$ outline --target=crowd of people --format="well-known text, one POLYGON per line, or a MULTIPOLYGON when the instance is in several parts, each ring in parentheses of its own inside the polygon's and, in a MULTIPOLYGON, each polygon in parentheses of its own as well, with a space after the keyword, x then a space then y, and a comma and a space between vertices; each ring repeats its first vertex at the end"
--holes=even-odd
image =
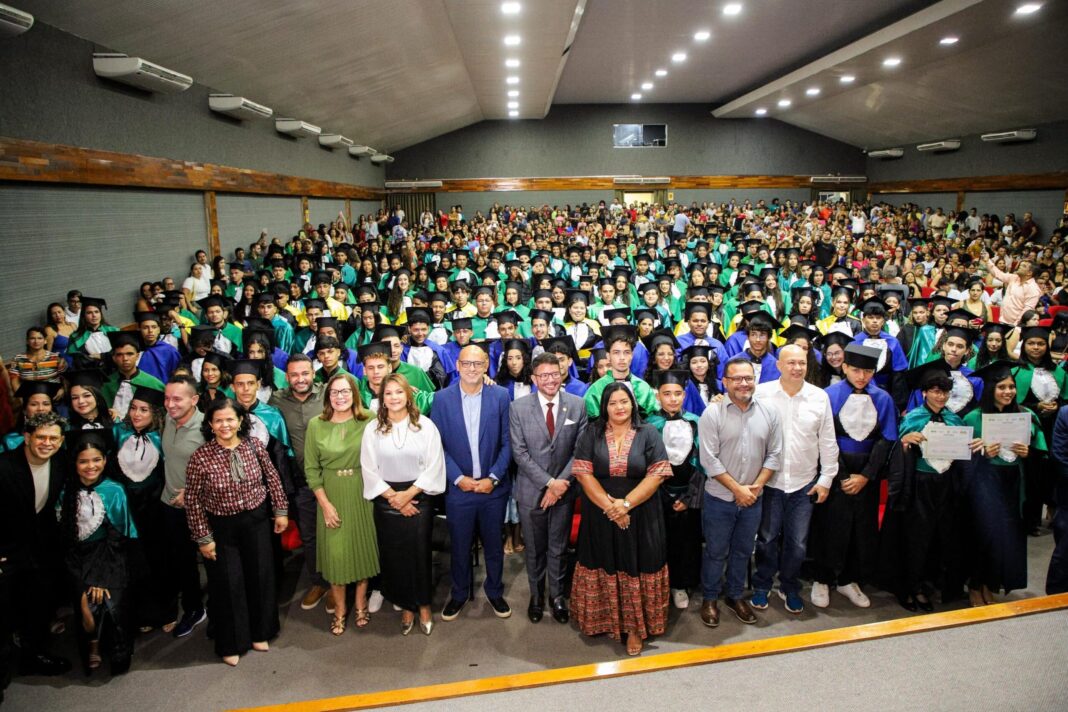
POLYGON ((500 206, 466 217, 461 206, 409 219, 402 209, 302 228, 289 240, 263 235, 227 260, 198 251, 187 277, 141 283, 134 314, 110 322, 106 299, 72 290, 26 332, 26 348, 2 369, 7 427, 0 464, 0 603, 8 612, 0 636, 4 673, 63 674, 72 664, 49 651, 71 618, 85 670, 127 671, 140 635, 188 636, 206 620, 217 656, 232 666, 249 650, 265 651, 280 632, 277 587, 286 551, 300 551, 308 587, 301 608, 326 607, 330 635, 365 626, 388 600, 403 636, 458 618, 475 592, 474 551, 481 550, 485 597, 497 617, 511 616, 503 578, 505 556, 523 555, 529 587, 528 620, 574 623, 583 636, 606 635, 637 656, 648 638, 667 633, 671 606, 686 612, 695 594, 702 623, 716 628, 722 608, 749 625, 778 598, 790 614, 829 606, 834 592, 859 608, 871 605, 864 588, 885 588, 907 611, 931 611, 961 598, 978 607, 1028 586, 1027 539, 1051 525, 1057 542, 1044 585, 1049 593, 1068 591, 1068 370, 1068 257, 1061 227, 1044 232, 1031 218, 845 202, 628 205, 611 204, 531 208, 500 206), (433 527, 443 513, 448 535, 449 595, 435 601, 433 527), (965 455, 946 456, 947 428, 971 428, 965 455), (998 436, 1011 419, 1015 439, 998 436))

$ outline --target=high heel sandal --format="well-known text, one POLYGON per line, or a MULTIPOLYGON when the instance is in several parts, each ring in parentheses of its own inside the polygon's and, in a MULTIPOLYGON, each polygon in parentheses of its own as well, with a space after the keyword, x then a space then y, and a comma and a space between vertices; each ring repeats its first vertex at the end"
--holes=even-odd
POLYGON ((356 608, 354 611, 354 621, 357 628, 365 628, 369 623, 371 616, 368 608, 356 608))
POLYGON ((89 670, 96 670, 102 665, 102 659, 99 653, 99 641, 97 640, 89 641, 87 661, 87 666, 89 670))
POLYGON ((415 622, 415 616, 416 615, 412 614, 412 618, 406 622, 402 617, 401 623, 401 627, 402 635, 406 636, 410 634, 414 628, 415 622))
POLYGON ((636 656, 641 654, 643 647, 643 640, 636 634, 631 634, 627 636, 626 643, 626 651, 629 656, 636 656))
POLYGON ((430 636, 432 632, 434 625, 433 619, 426 622, 420 621, 419 624, 421 630, 426 636, 430 636))
POLYGON ((344 612, 339 615, 334 615, 331 620, 330 629, 331 633, 335 636, 341 636, 345 631, 347 623, 346 622, 346 615, 344 612))

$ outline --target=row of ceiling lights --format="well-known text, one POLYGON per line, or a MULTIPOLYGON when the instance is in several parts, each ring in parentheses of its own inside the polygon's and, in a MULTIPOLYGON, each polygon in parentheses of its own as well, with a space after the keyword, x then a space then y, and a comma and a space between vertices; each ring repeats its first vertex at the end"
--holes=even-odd
MULTIPOLYGON (((511 74, 506 77, 506 84, 510 87, 507 91, 508 100, 506 105, 509 118, 517 118, 519 114, 519 90, 513 87, 519 84, 521 78, 517 75, 511 74)), ((508 16, 516 16, 522 11, 521 2, 502 2, 501 7, 502 14, 508 16)), ((523 40, 519 34, 508 34, 503 38, 503 42, 506 47, 518 47, 523 40)), ((521 65, 521 61, 513 56, 505 59, 505 67, 509 69, 518 69, 521 65)))
MULTIPOLYGON (((1027 3, 1017 7, 1013 14, 1020 16, 1026 16, 1038 11, 1042 7, 1042 3, 1027 3)), ((896 56, 890 56, 883 60, 882 65, 891 70, 901 65, 903 58, 896 56)), ((959 42, 959 37, 952 35, 943 37, 939 41, 940 46, 953 46, 959 42)), ((852 74, 846 74, 839 77, 839 82, 844 85, 852 84, 856 80, 856 76, 852 74)), ((805 90, 806 96, 815 97, 821 95, 821 88, 816 85, 805 90)), ((793 102, 788 98, 782 98, 777 102, 777 106, 782 109, 789 108, 793 102)), ((755 110, 754 114, 759 117, 767 115, 768 109, 761 107, 755 110)))
MULTIPOLYGON (((742 10, 742 4, 732 2, 724 5, 722 9, 723 15, 730 17, 736 16, 740 14, 742 10)), ((697 42, 707 42, 711 36, 710 30, 703 29, 695 32, 692 38, 697 42)), ((671 55, 671 63, 680 64, 686 61, 688 54, 684 51, 677 51, 671 55)), ((655 86, 654 81, 645 81, 640 86, 641 90, 644 92, 653 90, 655 86)), ((654 71, 655 77, 662 78, 668 76, 668 71, 662 67, 654 71)), ((632 101, 638 101, 642 99, 644 95, 640 92, 634 92, 630 97, 632 101)))

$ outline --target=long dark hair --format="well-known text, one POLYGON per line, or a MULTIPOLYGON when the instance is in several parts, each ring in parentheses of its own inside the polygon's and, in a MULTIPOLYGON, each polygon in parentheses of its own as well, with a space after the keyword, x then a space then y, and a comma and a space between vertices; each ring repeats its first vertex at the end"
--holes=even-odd
POLYGON ((70 415, 70 423, 71 429, 81 429, 83 425, 90 422, 75 411, 71 405, 71 392, 75 386, 86 389, 93 395, 96 406, 97 414, 97 422, 105 428, 110 431, 113 421, 109 407, 100 390, 94 386, 78 384, 68 388, 66 399, 70 415))
MULTIPOLYGON (((979 401, 979 406, 982 413, 1017 413, 1022 412, 1015 397, 1000 412, 994 402, 994 392, 999 381, 994 383, 984 383, 983 392, 979 401)), ((1015 386, 1015 375, 1008 375, 1004 380, 1012 380, 1015 386)))
POLYGON ((233 399, 228 397, 220 397, 210 402, 206 408, 201 428, 201 433, 206 443, 212 442, 216 439, 210 424, 216 412, 229 408, 233 410, 241 422, 238 433, 239 438, 243 440, 249 436, 251 427, 248 410, 233 399))
POLYGON ((523 359, 523 364, 519 374, 513 377, 507 365, 508 349, 502 349, 501 362, 497 372, 497 376, 496 381, 499 386, 505 387, 510 383, 524 383, 529 385, 533 382, 532 373, 532 359, 529 350, 521 348, 519 350, 523 359))
POLYGON ((993 362, 999 360, 1012 360, 1008 352, 1006 344, 1007 340, 1006 335, 1002 334, 1002 344, 999 350, 992 354, 988 350, 985 337, 979 345, 976 357, 976 370, 993 362))
POLYGON ((608 404, 613 394, 621 390, 625 392, 630 400, 632 409, 631 418, 631 427, 638 428, 642 423, 637 403, 631 390, 625 382, 612 382, 606 386, 601 395, 600 402, 600 412, 598 417, 593 424, 595 431, 600 436, 604 436, 608 424, 607 410, 608 404))
POLYGON ((62 539, 65 543, 72 544, 77 542, 77 502, 79 493, 83 487, 77 472, 77 458, 80 453, 91 449, 100 451, 105 458, 105 469, 101 472, 100 481, 107 476, 107 469, 110 463, 106 449, 101 449, 100 443, 90 439, 77 441, 70 455, 70 464, 64 487, 59 520, 62 539))

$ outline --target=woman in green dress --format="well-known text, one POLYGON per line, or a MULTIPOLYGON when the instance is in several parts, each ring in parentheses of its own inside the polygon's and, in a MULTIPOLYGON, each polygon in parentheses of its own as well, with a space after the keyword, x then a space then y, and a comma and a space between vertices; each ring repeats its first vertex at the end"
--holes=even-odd
POLYGON ((339 372, 327 381, 323 413, 309 422, 305 445, 305 469, 308 485, 318 499, 317 534, 317 567, 330 585, 335 607, 330 630, 336 636, 343 634, 346 626, 345 593, 347 584, 356 582, 355 619, 356 627, 363 628, 371 621, 368 606, 368 579, 379 573, 379 559, 372 503, 363 498, 363 480, 360 462, 363 432, 373 415, 363 407, 355 380, 349 373, 339 372))

